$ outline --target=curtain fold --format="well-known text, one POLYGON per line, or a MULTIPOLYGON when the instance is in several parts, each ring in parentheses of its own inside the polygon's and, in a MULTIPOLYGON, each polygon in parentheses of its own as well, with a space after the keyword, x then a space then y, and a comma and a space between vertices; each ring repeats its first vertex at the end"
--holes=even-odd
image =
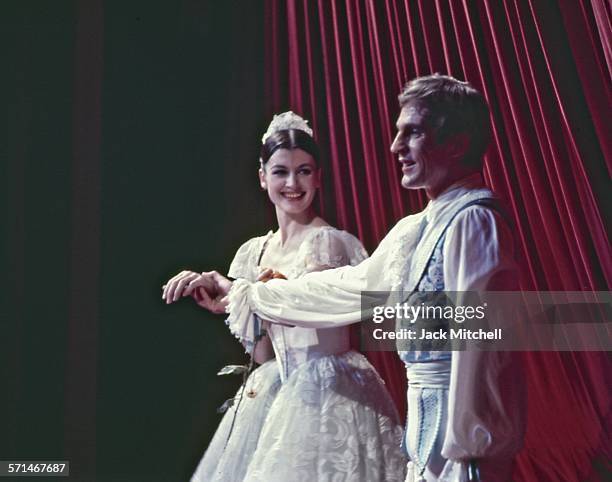
MULTIPOLYGON (((612 164, 612 148, 609 141, 612 51, 610 4, 602 0, 579 0, 568 2, 525 0, 492 1, 431 0, 266 0, 267 109, 270 114, 290 108, 310 119, 326 158, 323 213, 329 221, 356 234, 371 251, 398 219, 425 206, 425 193, 401 190, 398 164, 389 151, 398 110, 397 95, 405 82, 416 76, 437 72, 464 78, 481 90, 489 101, 494 122, 493 139, 484 168, 485 181, 505 200, 516 222, 517 253, 522 266, 522 290, 609 290, 612 268, 606 211, 612 164)), ((518 459, 515 481, 562 481, 599 480, 597 474, 610 469, 611 367, 608 353, 524 353, 529 399, 526 444, 518 459)), ((405 379, 402 367, 393 353, 367 353, 387 383, 402 413, 405 408, 405 379)))

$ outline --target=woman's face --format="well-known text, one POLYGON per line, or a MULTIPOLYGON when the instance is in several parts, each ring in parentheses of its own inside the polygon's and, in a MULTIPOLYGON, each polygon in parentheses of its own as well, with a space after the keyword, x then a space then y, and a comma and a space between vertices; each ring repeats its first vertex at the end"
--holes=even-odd
POLYGON ((319 170, 313 157, 305 151, 298 149, 279 149, 275 151, 263 168, 259 172, 261 186, 267 191, 270 199, 276 208, 290 214, 298 214, 310 208, 320 183, 319 170))

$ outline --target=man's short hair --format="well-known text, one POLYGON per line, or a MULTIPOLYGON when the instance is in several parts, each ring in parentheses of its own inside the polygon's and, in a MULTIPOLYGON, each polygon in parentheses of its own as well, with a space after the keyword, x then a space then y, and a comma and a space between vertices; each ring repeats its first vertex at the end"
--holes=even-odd
POLYGON ((417 102, 429 110, 429 120, 436 130, 437 142, 442 143, 454 135, 464 133, 469 136, 470 144, 464 160, 469 167, 482 168, 483 157, 491 138, 491 125, 488 105, 483 95, 470 84, 445 75, 434 74, 428 76, 418 77, 408 82, 398 97, 399 103, 402 108, 411 102, 417 102))

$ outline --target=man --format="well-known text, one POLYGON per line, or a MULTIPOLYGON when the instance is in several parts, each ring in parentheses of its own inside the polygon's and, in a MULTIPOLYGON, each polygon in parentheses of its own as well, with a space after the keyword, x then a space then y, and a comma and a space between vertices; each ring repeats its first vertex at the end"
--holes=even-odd
MULTIPOLYGON (((254 315, 275 322, 321 328, 356 322, 361 320, 361 292, 395 290, 407 293, 441 291, 449 292, 511 290, 517 286, 512 255, 512 234, 492 193, 484 186, 480 172, 491 131, 488 107, 482 95, 469 84, 438 74, 411 80, 399 96, 401 110, 391 151, 398 156, 402 172, 402 186, 407 189, 424 189, 430 201, 425 210, 402 220, 393 228, 370 258, 357 266, 310 274, 300 279, 252 284, 240 279, 232 283, 217 273, 203 273, 200 279, 173 288, 174 292, 197 297, 201 305, 218 312, 228 307, 230 329, 243 339, 252 336, 254 315)), ((406 365, 408 380, 408 423, 405 446, 410 459, 406 481, 429 480, 462 481, 477 460, 481 481, 511 481, 513 459, 522 442, 523 428, 519 384, 508 355, 488 352, 399 351, 406 365)))

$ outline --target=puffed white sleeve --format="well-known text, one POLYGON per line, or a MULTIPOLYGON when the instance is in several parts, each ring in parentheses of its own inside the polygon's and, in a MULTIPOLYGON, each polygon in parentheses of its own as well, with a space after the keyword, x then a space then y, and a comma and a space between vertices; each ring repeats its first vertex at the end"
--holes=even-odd
POLYGON ((513 236, 507 224, 499 214, 491 209, 480 206, 470 206, 460 213, 448 229, 444 245, 444 268, 445 290, 461 292, 467 291, 504 290, 515 290, 517 286, 517 271, 514 257, 513 236))
MULTIPOLYGON (((230 265, 228 272, 228 276, 237 280, 243 280, 254 281, 258 254, 257 249, 260 244, 261 238, 252 238, 241 245, 237 251, 230 265)), ((252 353, 255 339, 259 327, 257 325, 258 321, 252 317, 247 317, 231 319, 228 317, 225 321, 230 331, 243 345, 248 353, 252 353)))
MULTIPOLYGON (((521 448, 525 425, 524 382, 518 354, 498 351, 469 351, 453 351, 449 394, 447 430, 441 454, 450 460, 461 461, 486 457, 508 459, 521 448)), ((480 206, 472 206, 459 214, 447 232, 444 249, 444 261, 445 290, 450 291, 499 291, 517 289, 517 272, 513 257, 513 242, 510 228, 499 214, 490 209, 480 206)))
POLYGON ((256 258, 258 254, 254 252, 260 238, 251 238, 240 246, 235 255, 231 263, 227 273, 228 277, 233 278, 242 278, 251 280, 253 276, 253 267, 257 262, 256 258))
POLYGON ((367 252, 360 241, 354 236, 348 232, 330 228, 331 229, 322 229, 317 232, 307 246, 303 257, 304 267, 304 272, 312 272, 332 269, 349 265, 353 266, 357 265, 369 257, 367 252))

